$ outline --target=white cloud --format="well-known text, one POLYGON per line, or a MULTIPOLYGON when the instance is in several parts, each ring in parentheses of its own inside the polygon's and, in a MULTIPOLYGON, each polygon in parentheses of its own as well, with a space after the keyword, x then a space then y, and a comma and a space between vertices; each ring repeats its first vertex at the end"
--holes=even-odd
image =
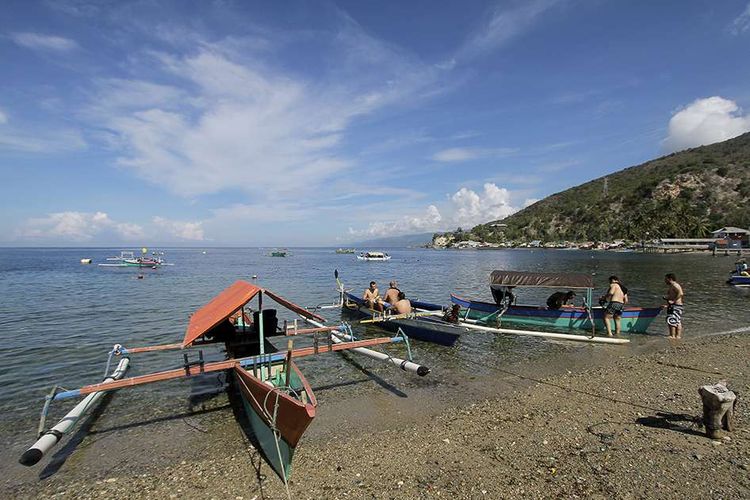
POLYGON ((70 242, 109 241, 116 239, 126 242, 139 243, 146 239, 164 241, 182 240, 187 241, 205 241, 205 236, 202 221, 180 221, 157 216, 153 217, 150 225, 144 227, 138 224, 113 220, 106 212, 89 212, 68 211, 48 214, 44 217, 28 219, 17 232, 16 239, 26 240, 70 242))
POLYGON ((105 212, 96 212, 92 213, 72 211, 52 213, 45 217, 28 219, 17 235, 23 239, 55 239, 67 241, 82 242, 88 241, 104 231, 110 231, 126 240, 134 240, 143 236, 143 229, 136 224, 115 222, 105 212))
POLYGON ((479 193, 463 187, 451 197, 454 208, 453 220, 459 225, 471 226, 492 220, 503 218, 519 210, 510 205, 510 192, 504 188, 499 188, 495 183, 484 183, 483 192, 479 193))
POLYGON ((356 237, 378 237, 423 232, 454 229, 458 226, 465 228, 469 228, 481 223, 504 218, 519 210, 511 204, 511 194, 507 189, 498 187, 495 183, 485 183, 482 191, 478 193, 465 187, 460 189, 451 196, 449 204, 441 212, 435 205, 431 205, 421 214, 405 216, 391 221, 381 221, 373 222, 365 229, 361 230, 349 229, 349 235, 356 237))
POLYGON ((750 29, 750 2, 748 4, 740 15, 736 18, 732 22, 729 27, 729 31, 734 35, 739 35, 746 32, 750 29))
POLYGON ((361 230, 356 230, 349 227, 349 234, 354 237, 376 237, 433 231, 438 227, 443 219, 438 209, 435 205, 429 205, 425 211, 421 214, 404 216, 394 221, 385 222, 383 221, 378 221, 371 223, 367 229, 361 230))
POLYGON ((526 198, 528 199, 524 200, 523 207, 524 208, 526 208, 541 200, 538 198, 526 198))
POLYGON ((12 150, 33 153, 40 153, 44 154, 61 153, 81 150, 86 148, 87 144, 79 131, 63 129, 55 130, 44 130, 40 129, 33 132, 29 132, 20 130, 7 130, 0 128, 0 149, 12 150))
POLYGON ((39 50, 65 52, 78 48, 78 44, 73 40, 63 37, 26 32, 20 33, 13 33, 9 36, 17 45, 34 50, 39 50))
POLYGON ((142 80, 102 80, 95 100, 86 112, 113 133, 113 144, 122 152, 118 164, 139 176, 185 197, 231 190, 238 190, 254 196, 253 202, 264 199, 291 200, 302 190, 315 196, 315 187, 338 175, 345 174, 352 164, 339 150, 343 135, 355 117, 375 111, 411 96, 416 96, 433 81, 431 70, 366 35, 349 22, 337 36, 336 43, 345 54, 330 73, 315 78, 302 76, 262 63, 262 59, 236 51, 236 40, 211 44, 205 42, 189 55, 153 53, 152 68, 176 83, 172 86, 142 80))
POLYGON ((718 96, 698 99, 686 107, 678 111, 670 120, 668 130, 668 137, 664 139, 663 144, 668 151, 676 151, 727 140, 744 133, 750 131, 750 115, 743 115, 742 111, 735 102, 718 96))
POLYGON ((182 240, 197 241, 202 241, 205 239, 204 235, 203 222, 178 221, 168 219, 158 216, 152 218, 154 224, 157 228, 167 232, 168 235, 182 240))
POLYGON ((519 3, 518 7, 502 9, 500 5, 491 13, 486 24, 474 32, 461 49, 457 58, 472 58, 487 53, 504 45, 530 28, 533 23, 543 14, 560 2, 556 0, 528 0, 519 3))
POLYGON ((451 148, 439 151, 433 155, 432 159, 441 162, 460 162, 489 157, 495 158, 509 155, 517 152, 519 150, 512 148, 462 148, 451 148))

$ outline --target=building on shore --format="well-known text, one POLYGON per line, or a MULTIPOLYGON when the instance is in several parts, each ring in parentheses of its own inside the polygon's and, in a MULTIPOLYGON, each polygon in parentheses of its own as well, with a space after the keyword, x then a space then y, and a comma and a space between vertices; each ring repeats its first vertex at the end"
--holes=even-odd
POLYGON ((733 249, 750 248, 750 231, 745 229, 734 227, 724 227, 722 228, 711 232, 713 238, 716 242, 717 248, 728 249, 733 249))

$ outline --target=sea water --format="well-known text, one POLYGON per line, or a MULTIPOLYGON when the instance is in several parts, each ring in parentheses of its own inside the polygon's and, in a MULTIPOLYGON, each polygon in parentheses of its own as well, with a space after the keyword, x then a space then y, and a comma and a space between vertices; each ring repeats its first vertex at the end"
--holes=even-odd
MULTIPOLYGON (((269 248, 161 248, 171 266, 154 269, 97 267, 122 249, 84 248, 42 249, 0 249, 0 437, 4 449, 15 453, 33 442, 39 413, 45 396, 55 384, 70 388, 101 381, 110 349, 117 343, 129 347, 180 342, 192 313, 237 279, 247 280, 269 289, 303 306, 330 304, 338 300, 333 271, 337 269, 346 288, 359 295, 374 279, 383 293, 394 278, 409 298, 448 305, 450 292, 482 300, 491 300, 487 280, 492 269, 593 274, 596 285, 595 298, 606 290, 607 277, 615 273, 628 288, 632 305, 659 306, 665 293, 664 273, 675 272, 686 293, 685 337, 700 336, 741 329, 749 325, 748 293, 724 284, 736 258, 703 254, 663 255, 587 251, 525 250, 443 251, 423 249, 383 249, 393 256, 388 262, 364 262, 349 254, 336 254, 333 248, 293 248, 286 257, 271 257, 269 248), (93 265, 81 265, 81 258, 93 258, 93 265)), ((460 385, 465 378, 490 374, 513 362, 529 358, 543 358, 564 350, 616 351, 666 343, 664 317, 659 316, 645 335, 631 335, 632 345, 624 347, 557 342, 479 332, 466 332, 452 349, 413 340, 411 347, 416 360, 431 367, 433 372, 422 380, 373 361, 331 354, 302 359, 298 362, 321 402, 382 389, 382 385, 365 383, 372 378, 385 377, 406 392, 412 387, 429 385, 438 395, 445 384, 460 385)), ((115 423, 132 422, 151 416, 189 411, 194 402, 222 391, 225 385, 221 373, 120 391, 117 396, 120 403, 115 423)), ((183 360, 177 351, 133 355, 130 376, 179 367, 183 360)), ((519 290, 519 303, 544 304, 549 290, 519 290)), ((320 310, 333 325, 343 319, 339 309, 320 310)), ((363 336, 385 335, 375 326, 355 328, 363 336)), ((55 404, 52 414, 58 417, 73 405, 72 401, 55 404)), ((221 349, 206 348, 206 359, 223 359, 221 349)), ((389 346, 390 352, 405 358, 405 346, 389 346)), ((309 344, 309 339, 295 339, 295 348, 309 344)), ((285 338, 278 345, 285 348, 285 338)))

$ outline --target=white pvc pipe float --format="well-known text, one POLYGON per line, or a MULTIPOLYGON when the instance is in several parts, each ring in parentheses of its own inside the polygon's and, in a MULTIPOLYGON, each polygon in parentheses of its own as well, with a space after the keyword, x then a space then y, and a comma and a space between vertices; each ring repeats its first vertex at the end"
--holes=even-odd
MULTIPOLYGON (((80 402, 56 425, 41 436, 21 457, 19 462, 24 465, 30 466, 38 463, 45 454, 60 441, 65 434, 69 433, 78 421, 90 408, 94 407, 105 393, 105 391, 98 391, 90 394, 80 402)), ((116 369, 102 382, 107 382, 119 379, 123 377, 127 370, 129 365, 129 357, 121 359, 116 369)))
POLYGON ((618 344, 626 344, 630 342, 628 339, 605 337, 590 337, 583 335, 565 334, 535 331, 520 330, 488 327, 468 323, 466 320, 462 320, 461 323, 463 327, 480 331, 485 331, 495 333, 500 333, 538 337, 553 339, 595 343, 618 344))
MULTIPOLYGON (((410 361, 395 357, 366 348, 354 348, 349 350, 366 356, 376 360, 387 362, 402 369, 402 370, 411 372, 421 376, 427 375, 430 371, 428 367, 410 361)), ((344 343, 344 340, 351 340, 351 337, 345 334, 332 333, 331 338, 334 343, 344 343)), ((305 320, 314 325, 320 327, 324 327, 321 323, 305 318, 305 320)))
MULTIPOLYGON (((406 360, 390 356, 386 354, 368 349, 364 348, 349 349, 374 359, 390 363, 402 369, 402 370, 411 372, 421 376, 427 375, 430 371, 428 367, 406 360)), ((342 343, 346 340, 351 340, 351 337, 345 334, 332 333, 332 339, 334 343, 342 343), (339 334, 343 339, 339 338, 339 334)))

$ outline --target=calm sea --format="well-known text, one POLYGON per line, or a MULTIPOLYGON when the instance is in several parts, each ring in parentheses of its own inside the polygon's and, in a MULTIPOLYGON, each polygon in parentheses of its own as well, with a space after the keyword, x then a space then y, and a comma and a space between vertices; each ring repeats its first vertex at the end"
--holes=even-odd
MULTIPOLYGON (((252 280, 304 306, 335 301, 334 269, 338 269, 346 286, 360 293, 371 279, 379 282, 383 291, 394 277, 409 297, 446 304, 452 291, 482 299, 490 299, 487 281, 492 269, 591 273, 602 293, 609 274, 618 274, 628 287, 633 305, 657 306, 664 293, 663 274, 674 271, 686 289, 685 335, 689 336, 707 335, 745 327, 749 322, 748 295, 723 283, 736 258, 704 255, 644 255, 627 253, 545 250, 439 251, 420 249, 386 249, 394 257, 388 262, 358 262, 354 255, 339 255, 330 248, 292 248, 287 258, 271 258, 269 249, 247 248, 196 248, 164 249, 166 259, 175 265, 155 270, 105 268, 96 266, 121 249, 0 249, 0 433, 3 445, 16 449, 33 442, 39 412, 45 395, 55 383, 72 388, 101 379, 108 351, 115 342, 131 347, 181 341, 190 314, 237 279, 252 280), (80 258, 94 258, 94 265, 80 265, 80 258)), ((525 358, 549 355, 562 349, 618 349, 610 347, 562 344, 527 338, 505 338, 483 333, 468 333, 451 349, 414 341, 413 348, 416 358, 434 369, 427 382, 409 380, 405 384, 433 383, 437 392, 449 373, 454 380, 525 358)), ((118 395, 133 418, 185 409, 187 399, 221 390, 221 382, 214 377, 202 382, 177 381, 131 390, 128 395, 118 395)), ((357 375, 357 368, 336 354, 302 360, 299 364, 315 389, 319 387, 327 399, 346 393, 346 381, 357 375)), ((142 354, 133 359, 131 376, 180 366, 179 353, 142 354)), ((663 315, 654 322, 648 335, 634 336, 634 346, 665 343, 663 315)), ((523 294, 524 303, 543 302, 548 292, 523 294)), ((338 309, 322 313, 331 321, 341 320, 338 309)), ((222 359, 218 350, 206 353, 210 358, 222 359)), ((56 416, 70 407, 70 403, 55 410, 56 416)), ((403 356, 403 346, 393 351, 403 356)))

